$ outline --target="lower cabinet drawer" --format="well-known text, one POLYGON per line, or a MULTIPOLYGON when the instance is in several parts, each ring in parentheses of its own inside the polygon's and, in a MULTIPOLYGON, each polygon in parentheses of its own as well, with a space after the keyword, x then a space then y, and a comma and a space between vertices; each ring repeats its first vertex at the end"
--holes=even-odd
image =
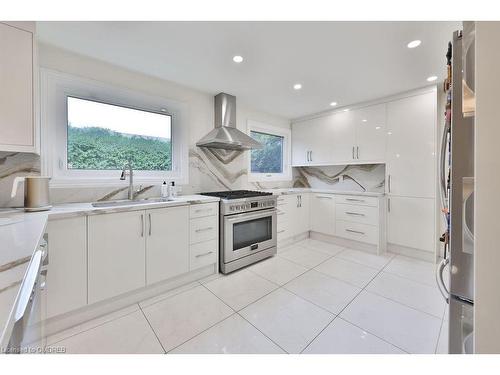
POLYGON ((190 219, 209 216, 214 216, 218 214, 219 210, 219 202, 214 202, 216 203, 212 203, 198 204, 190 206, 190 219))
POLYGON ((209 241, 201 242, 190 246, 190 254, 189 269, 192 270, 203 267, 216 262, 217 258, 217 250, 218 252, 217 240, 211 240, 209 241))
POLYGON ((280 241, 285 239, 289 237, 290 237, 290 232, 287 227, 283 227, 277 230, 277 241, 280 241))
POLYGON ((342 220, 352 222, 377 226, 379 225, 379 213, 377 207, 356 205, 350 204, 344 204, 338 203, 336 206, 336 220, 342 220))
POLYGON ((348 222, 343 220, 336 220, 336 235, 341 237, 354 240, 371 244, 378 244, 379 238, 379 228, 375 226, 357 223, 348 222))
POLYGON ((378 207, 378 198, 376 197, 359 196, 353 195, 355 196, 347 195, 336 195, 336 203, 339 204, 352 204, 365 206, 369 206, 378 207))
POLYGON ((192 244, 196 243, 210 240, 218 238, 218 216, 210 216, 208 217, 198 218, 190 220, 190 243, 192 244))

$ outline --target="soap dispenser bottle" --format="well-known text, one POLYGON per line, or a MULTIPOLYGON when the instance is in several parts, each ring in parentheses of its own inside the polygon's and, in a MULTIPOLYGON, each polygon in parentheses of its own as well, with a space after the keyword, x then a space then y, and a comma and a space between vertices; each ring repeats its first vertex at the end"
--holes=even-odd
POLYGON ((176 191, 175 186, 175 182, 173 181, 171 181, 168 187, 168 199, 173 199, 175 196, 176 191))
POLYGON ((166 182, 165 180, 161 186, 161 197, 164 198, 168 197, 168 192, 169 190, 166 182))

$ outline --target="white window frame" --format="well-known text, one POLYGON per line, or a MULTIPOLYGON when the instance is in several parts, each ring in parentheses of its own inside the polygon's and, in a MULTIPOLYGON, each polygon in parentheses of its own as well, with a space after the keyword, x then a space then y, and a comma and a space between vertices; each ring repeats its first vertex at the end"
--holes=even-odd
POLYGON ((248 152, 248 181, 251 182, 280 181, 292 181, 292 171, 290 162, 291 160, 291 129, 284 128, 271 125, 262 122, 251 120, 247 120, 247 134, 251 137, 251 131, 269 134, 283 137, 283 164, 282 173, 253 173, 251 170, 251 151, 248 152))
POLYGON ((67 169, 67 97, 71 96, 131 108, 170 115, 172 119, 172 171, 148 171, 134 170, 134 181, 141 184, 158 184, 166 180, 174 181, 178 184, 188 184, 188 145, 187 108, 185 104, 171 101, 161 97, 157 97, 92 80, 54 71, 47 69, 41 69, 41 87, 42 173, 52 177, 51 186, 58 187, 103 186, 120 186, 129 182, 119 180, 121 170, 83 170, 67 169))

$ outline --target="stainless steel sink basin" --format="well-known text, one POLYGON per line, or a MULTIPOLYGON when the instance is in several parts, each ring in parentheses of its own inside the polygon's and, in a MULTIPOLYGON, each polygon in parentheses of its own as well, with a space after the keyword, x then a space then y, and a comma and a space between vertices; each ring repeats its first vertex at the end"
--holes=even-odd
POLYGON ((173 201, 173 199, 163 198, 146 198, 144 199, 130 200, 126 199, 122 200, 104 201, 98 202, 93 202, 91 206, 99 208, 106 207, 114 207, 134 205, 138 205, 152 203, 156 203, 173 201))

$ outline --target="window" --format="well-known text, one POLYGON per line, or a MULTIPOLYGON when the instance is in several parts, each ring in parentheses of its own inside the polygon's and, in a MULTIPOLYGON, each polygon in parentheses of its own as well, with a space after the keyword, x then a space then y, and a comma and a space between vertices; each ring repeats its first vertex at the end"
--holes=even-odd
POLYGON ((67 169, 94 170, 119 170, 127 161, 131 162, 134 170, 157 171, 172 171, 171 115, 156 113, 67 96, 67 165, 67 169))
POLYGON ((251 137, 265 146, 261 149, 255 149, 251 151, 251 173, 283 173, 283 149, 284 137, 255 131, 250 131, 251 137))
POLYGON ((291 179, 291 172, 289 164, 290 156, 290 129, 276 127, 253 121, 248 121, 248 134, 264 146, 259 149, 254 149, 249 152, 249 181, 255 181, 278 180, 283 181, 291 179))
POLYGON ((55 187, 62 186, 69 187, 110 185, 117 186, 127 183, 120 180, 120 172, 126 162, 130 161, 134 170, 134 181, 138 184, 159 184, 166 180, 173 180, 180 184, 188 184, 188 152, 189 138, 185 120, 188 107, 184 104, 163 98, 109 85, 105 83, 61 73, 41 68, 42 111, 41 115, 44 131, 42 135, 42 172, 52 177, 51 185, 55 187))

